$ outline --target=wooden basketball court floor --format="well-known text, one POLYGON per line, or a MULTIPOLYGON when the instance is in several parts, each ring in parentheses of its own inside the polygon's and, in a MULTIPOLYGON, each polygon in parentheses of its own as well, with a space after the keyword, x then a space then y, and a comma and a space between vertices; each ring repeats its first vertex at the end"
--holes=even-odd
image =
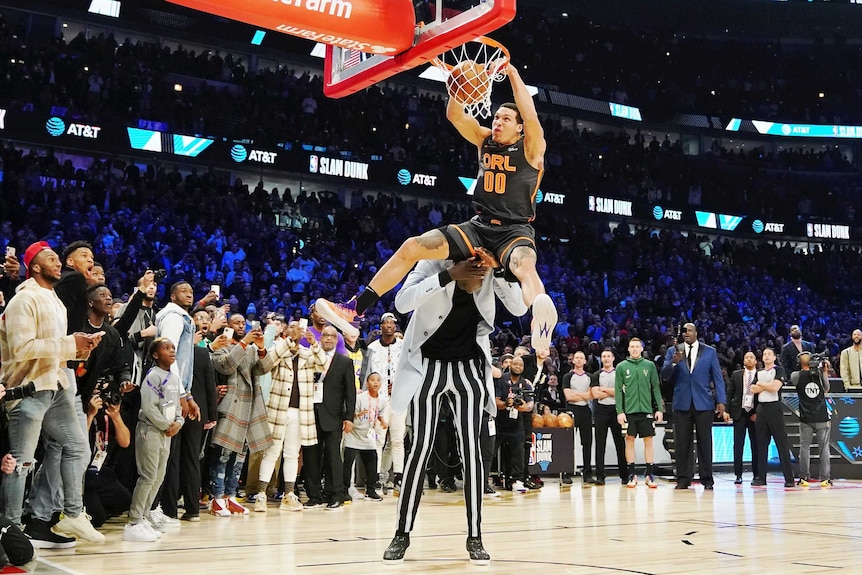
POLYGON ((836 481, 834 487, 785 490, 780 476, 771 477, 767 488, 751 488, 748 473, 743 487, 734 486, 731 475, 718 475, 714 492, 697 485, 686 491, 674 491, 674 484, 662 481, 657 489, 648 489, 642 482, 632 490, 611 479, 605 487, 583 487, 578 478, 570 489, 548 480, 541 491, 485 499, 483 539, 492 559, 490 566, 469 565, 464 547, 466 522, 462 494, 426 490, 404 564, 383 565, 382 553, 395 532, 395 497, 389 496, 382 502, 356 501, 341 511, 281 512, 272 504, 267 514, 253 513, 245 517, 217 518, 205 515, 200 523, 185 523, 170 529, 158 543, 126 543, 121 540, 123 519, 111 520, 103 529, 108 541, 103 545, 83 544, 72 550, 45 551, 25 568, 32 573, 123 574, 265 574, 292 573, 303 575, 399 573, 422 574, 678 574, 737 573, 741 574, 862 573, 862 482, 836 481))

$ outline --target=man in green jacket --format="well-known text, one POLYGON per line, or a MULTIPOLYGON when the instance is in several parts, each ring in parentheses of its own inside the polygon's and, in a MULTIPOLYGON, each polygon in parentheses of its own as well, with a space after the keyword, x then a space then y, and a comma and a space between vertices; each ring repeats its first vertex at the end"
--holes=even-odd
POLYGON ((617 366, 615 380, 615 391, 617 418, 620 425, 627 429, 625 450, 628 473, 627 487, 632 488, 637 485, 637 477, 635 473, 635 440, 638 435, 643 438, 646 463, 646 485, 651 488, 657 488, 654 476, 654 459, 653 438, 655 434, 655 423, 663 420, 663 403, 660 390, 660 380, 654 363, 642 357, 643 343, 639 338, 632 338, 628 345, 629 357, 617 366))

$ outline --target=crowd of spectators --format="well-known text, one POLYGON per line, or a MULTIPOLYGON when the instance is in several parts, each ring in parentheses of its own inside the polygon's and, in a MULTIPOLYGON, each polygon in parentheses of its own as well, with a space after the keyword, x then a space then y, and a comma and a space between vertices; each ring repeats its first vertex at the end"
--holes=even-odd
MULTIPOLYGON (((342 300, 365 284, 405 238, 444 223, 462 221, 471 213, 467 202, 440 206, 394 196, 354 193, 349 210, 335 193, 310 194, 248 186, 238 179, 231 183, 215 172, 185 174, 150 164, 145 171, 113 161, 93 161, 87 170, 71 171, 50 153, 24 152, 7 147, 3 153, 5 175, 0 242, 20 247, 42 238, 59 249, 76 238, 91 242, 114 295, 129 293, 131 280, 147 269, 166 269, 169 283, 181 278, 191 282, 197 293, 206 293, 212 284, 222 285, 222 295, 233 311, 261 316, 272 310, 296 317, 307 316, 310 303, 320 295, 342 300), (287 226, 275 224, 274 209, 294 213, 287 226)), ((638 334, 656 356, 683 319, 696 320, 706 341, 716 343, 726 356, 727 368, 740 365, 744 350, 779 344, 792 323, 802 324, 807 338, 836 355, 854 327, 859 302, 855 291, 862 255, 854 248, 834 246, 806 256, 787 243, 737 242, 622 225, 611 230, 608 223, 567 217, 540 205, 537 232, 542 238, 539 271, 565 317, 555 347, 560 351, 589 348, 590 342, 617 348, 622 357, 628 338, 638 334), (558 242, 563 232, 568 242, 558 242)), ((511 317, 499 340, 500 348, 514 345, 523 332, 519 321, 511 317)), ((366 319, 364 332, 373 331, 381 314, 391 308, 391 298, 384 298, 366 319)))
MULTIPOLYGON (((467 173, 475 168, 475 153, 445 121, 445 100, 404 86, 374 87, 341 101, 323 97, 321 77, 287 68, 250 70, 243 58, 220 52, 168 47, 101 34, 41 42, 20 36, 0 19, 0 92, 4 106, 77 117, 85 121, 116 121, 133 125, 140 119, 159 121, 180 132, 250 137, 327 146, 331 151, 347 151, 366 159, 376 156, 392 162, 413 162, 433 172, 445 169, 467 173), (174 89, 178 73, 187 80, 182 91, 174 89)), ((547 116, 545 126, 549 147, 544 188, 577 196, 589 194, 642 199, 664 205, 688 205, 758 214, 762 219, 788 219, 802 214, 853 224, 856 216, 851 198, 859 188, 854 165, 837 149, 782 149, 778 154, 761 147, 741 150, 716 143, 698 156, 683 155, 681 142, 639 133, 601 133, 564 126, 555 116, 547 116)), ((590 26, 573 18, 565 19, 524 9, 514 24, 500 32, 502 40, 533 47, 518 54, 519 62, 527 66, 531 83, 560 76, 535 56, 563 37, 575 42, 577 49, 563 52, 572 59, 572 73, 559 77, 560 89, 621 102, 632 101, 665 105, 672 100, 637 85, 641 78, 657 82, 668 92, 686 92, 676 84, 695 77, 707 89, 706 73, 727 81, 745 72, 763 81, 758 57, 713 58, 709 55, 728 49, 727 43, 678 37, 665 41, 640 33, 590 26), (624 70, 665 51, 665 42, 674 44, 673 54, 686 52, 689 56, 669 66, 664 56, 638 74, 624 70), (632 88, 603 87, 609 70, 622 70, 615 81, 632 88), (685 67, 701 60, 716 64, 694 73, 685 67), (736 69, 742 61, 753 68, 749 73, 736 69), (733 63, 734 73, 723 74, 726 63, 733 63)), ((828 48, 806 47, 808 51, 730 44, 731 54, 777 51, 789 63, 775 70, 787 69, 828 48)), ((817 58, 816 72, 831 78, 832 66, 851 66, 853 58, 817 58)), ((768 97, 741 79, 739 88, 753 101, 768 97)), ((748 101, 722 88, 732 103, 748 101)), ((796 95, 808 92, 788 85, 780 89, 796 95)), ((734 115, 745 117, 744 110, 733 110, 734 115)), ((797 121, 821 121, 797 116, 797 121)), ((831 98, 814 98, 817 105, 831 98)), ((677 112, 689 109, 670 104, 677 112)), ((842 100, 845 109, 854 107, 842 100)))

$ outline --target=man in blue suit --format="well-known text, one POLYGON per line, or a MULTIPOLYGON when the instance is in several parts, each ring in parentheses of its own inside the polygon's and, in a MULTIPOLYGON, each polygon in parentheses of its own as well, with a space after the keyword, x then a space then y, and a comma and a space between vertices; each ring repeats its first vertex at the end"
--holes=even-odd
POLYGON ((661 376, 674 385, 673 402, 677 485, 675 489, 688 489, 692 481, 693 464, 691 460, 693 432, 697 434, 698 466, 700 480, 705 489, 712 490, 714 483, 712 467, 712 437, 711 432, 714 412, 728 422, 730 416, 725 411, 726 398, 724 381, 715 348, 698 341, 698 334, 694 324, 688 322, 683 329, 684 343, 668 349, 661 376))

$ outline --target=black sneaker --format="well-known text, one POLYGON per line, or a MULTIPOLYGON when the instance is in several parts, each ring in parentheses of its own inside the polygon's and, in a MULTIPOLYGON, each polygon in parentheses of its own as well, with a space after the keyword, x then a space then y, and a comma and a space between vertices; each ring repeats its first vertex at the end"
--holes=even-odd
POLYGON ((449 479, 441 482, 440 487, 441 491, 445 493, 453 493, 457 491, 457 488, 454 480, 449 479))
POLYGON ((567 485, 571 485, 572 483, 572 479, 570 474, 566 473, 562 473, 561 476, 561 483, 567 485))
POLYGON ((528 489, 535 490, 541 489, 541 486, 532 479, 534 478, 529 477, 524 481, 524 486, 528 488, 528 489))
POLYGON ((743 482, 742 476, 736 476, 734 483, 736 485, 741 485, 743 482))
POLYGON ((587 474, 583 476, 582 482, 585 484, 591 484, 595 483, 595 479, 589 474, 587 474))
POLYGON ((397 563, 402 562, 405 553, 410 544, 409 534, 402 535, 396 535, 384 552, 383 561, 387 563, 397 563))
POLYGON ((326 511, 339 511, 344 508, 344 504, 342 500, 338 499, 329 503, 325 508, 326 511))
POLYGON ((767 483, 764 479, 755 478, 751 483, 750 485, 756 487, 764 487, 768 484, 767 483))
POLYGON ((321 500, 312 498, 306 501, 303 505, 304 508, 309 509, 324 507, 327 505, 321 500))
POLYGON ((600 476, 598 477, 597 477, 595 481, 595 485, 605 485, 606 483, 605 477, 600 476))
POLYGON ((466 543, 466 548, 469 554, 470 562, 477 565, 486 565, 490 564, 490 556, 484 548, 480 537, 468 537, 466 543))
POLYGON ((33 547, 39 549, 66 549, 75 547, 76 543, 76 539, 62 536, 51 531, 50 522, 32 518, 25 528, 24 533, 29 537, 33 547))
POLYGON ((373 489, 366 489, 366 493, 365 498, 370 500, 377 501, 382 501, 382 496, 373 489))

